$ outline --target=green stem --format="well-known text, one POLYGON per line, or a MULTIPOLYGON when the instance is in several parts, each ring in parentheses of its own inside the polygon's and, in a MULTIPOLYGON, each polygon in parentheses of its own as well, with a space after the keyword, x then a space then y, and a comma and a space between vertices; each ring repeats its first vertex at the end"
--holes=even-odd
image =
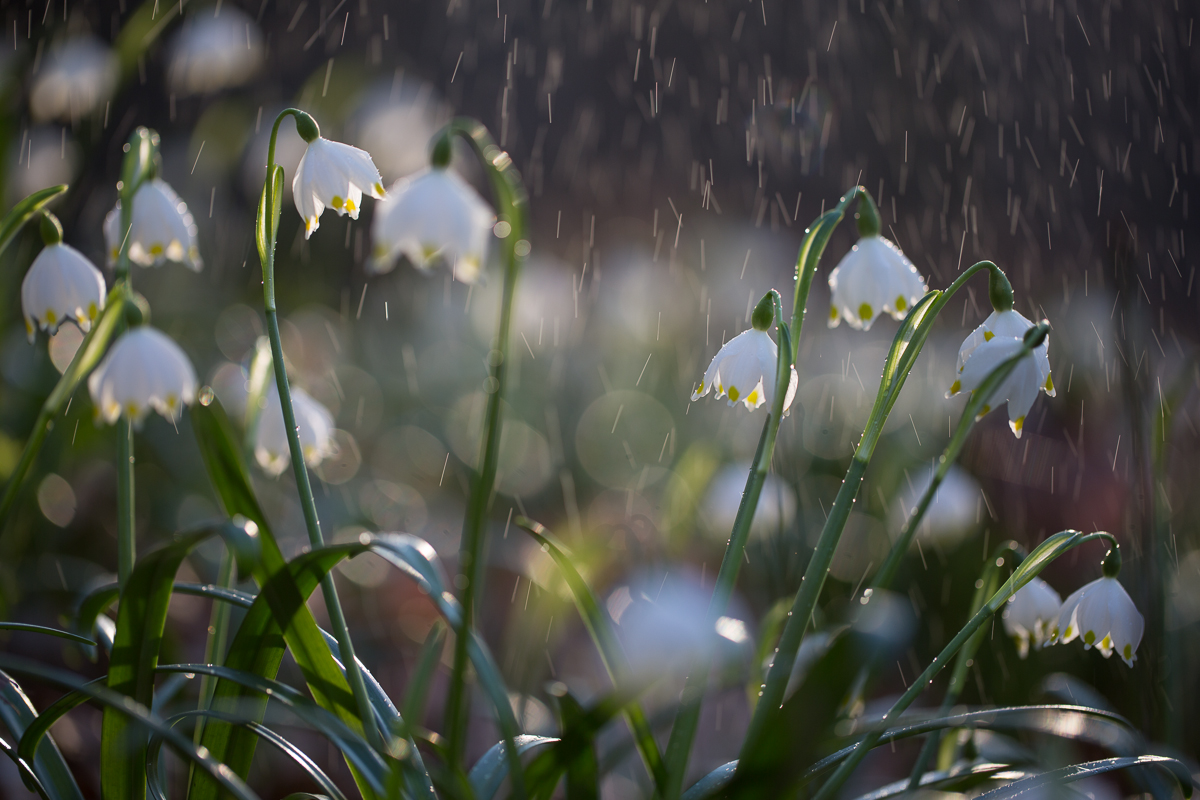
POLYGON ((498 468, 501 427, 501 402, 506 386, 510 333, 516 285, 529 247, 527 239, 527 195, 510 157, 496 145, 485 127, 478 121, 460 118, 452 121, 440 135, 442 141, 458 136, 467 142, 484 167, 497 201, 498 220, 509 225, 508 234, 500 239, 504 278, 497 338, 488 356, 490 370, 479 469, 473 477, 463 527, 456 584, 460 587, 463 618, 461 629, 456 632, 453 665, 444 723, 451 767, 462 768, 469 715, 470 698, 467 685, 469 631, 473 626, 484 579, 485 528, 498 468))
MULTIPOLYGON (((772 290, 768 293, 772 298, 779 339, 775 386, 771 409, 764 426, 716 581, 706 616, 706 629, 710 629, 726 611, 743 562, 743 555, 764 483, 770 468, 789 386, 793 348, 788 326, 783 322, 782 303, 778 292, 772 290)), ((666 796, 673 799, 680 795, 692 744, 698 727, 703 697, 711 667, 711 660, 705 656, 699 660, 687 677, 665 755, 667 774, 666 796)))
MULTIPOLYGON (((909 372, 924 345, 933 322, 949 300, 971 276, 984 269, 991 271, 994 281, 1007 280, 993 262, 983 261, 970 266, 943 292, 934 290, 915 306, 898 331, 885 365, 877 397, 852 460, 808 565, 785 626, 759 701, 755 707, 741 751, 743 758, 755 749, 769 717, 778 711, 804 634, 812 618, 836 550, 862 480, 889 413, 897 399, 909 372)), ((844 197, 837 207, 821 218, 814 233, 805 239, 830 236, 825 221, 831 215, 844 213, 844 197)), ((797 297, 802 293, 798 283, 797 297)))
POLYGON ((903 713, 942 670, 953 656, 1015 592, 1031 580, 1054 559, 1074 547, 1095 539, 1106 539, 1116 548, 1116 541, 1110 534, 1102 532, 1084 534, 1077 531, 1064 531, 1050 537, 1035 549, 1006 582, 954 637, 881 719, 879 728, 866 734, 815 795, 814 800, 829 800, 834 797, 845 781, 885 732, 887 722, 903 713))
MULTIPOLYGON (((224 664, 227 639, 232 607, 229 603, 214 600, 211 609, 209 626, 203 663, 218 665, 224 664)), ((220 563, 216 584, 223 588, 231 588, 237 580, 236 556, 232 548, 227 544, 220 563)), ((217 681, 213 676, 205 674, 200 678, 198 710, 203 711, 210 707, 215 690, 217 681)), ((193 738, 194 744, 201 745, 205 717, 198 716, 193 738)))
MULTIPOLYGON (((258 231, 261 236, 266 223, 268 240, 260 243, 260 255, 265 255, 262 261, 265 310, 276 382, 287 434, 292 466, 310 544, 314 549, 324 546, 316 505, 300 441, 283 353, 274 292, 274 254, 277 230, 279 198, 275 196, 276 173, 283 173, 274 163, 275 141, 283 116, 304 114, 296 109, 286 109, 277 117, 272 130, 264 192, 265 207, 260 205, 258 231)), ((341 652, 346 678, 355 699, 360 720, 368 742, 378 751, 384 752, 384 742, 378 729, 364 679, 358 665, 353 644, 332 574, 328 572, 321 580, 322 592, 331 624, 341 652)))
POLYGON ((118 448, 117 461, 118 492, 117 497, 118 534, 117 538, 118 550, 118 582, 123 589, 133 570, 136 559, 135 502, 135 486, 134 473, 135 461, 132 422, 126 414, 122 414, 117 421, 118 448))
MULTIPOLYGON (((1016 556, 1015 567, 1026 555, 1024 549, 1017 542, 1010 540, 997 547, 986 564, 973 598, 970 613, 971 617, 977 614, 987 600, 998 588, 1000 573, 1009 555, 1016 556)), ((947 690, 943 698, 938 716, 947 716, 957 703, 966 682, 971 663, 983 639, 984 630, 981 626, 966 642, 958 653, 947 690)), ((941 741, 943 730, 939 729, 929 733, 910 774, 909 790, 916 790, 930 760, 938 748, 941 741)))

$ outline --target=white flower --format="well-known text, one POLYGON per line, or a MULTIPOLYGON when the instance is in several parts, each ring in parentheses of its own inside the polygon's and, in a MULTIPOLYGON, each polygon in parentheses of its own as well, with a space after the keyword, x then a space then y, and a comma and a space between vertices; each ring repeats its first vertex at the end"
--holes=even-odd
MULTIPOLYGON (((297 387, 291 387, 290 392, 304 460, 309 467, 315 467, 324 459, 336 453, 334 437, 334 420, 327 408, 297 387)), ((266 404, 261 413, 255 445, 255 456, 258 463, 265 472, 273 477, 279 476, 290 464, 290 451, 280 398, 276 384, 272 382, 267 392, 266 404)))
MULTIPOLYGON (((708 394, 709 390, 715 388, 715 399, 727 394, 731 407, 740 400, 752 411, 774 396, 778 356, 777 346, 766 332, 751 328, 730 340, 719 351, 708 366, 700 385, 692 395, 693 402, 708 394)), ((785 412, 789 409, 796 392, 798 375, 792 366, 784 407, 785 412)))
POLYGON ((373 250, 370 269, 377 273, 390 271, 399 255, 403 254, 419 269, 425 270, 436 257, 450 264, 457 280, 473 284, 481 272, 491 229, 495 221, 494 211, 465 180, 449 169, 433 167, 410 178, 397 181, 377 211, 372 228, 373 250))
POLYGON ((1112 577, 1102 577, 1082 587, 1067 598, 1051 633, 1053 643, 1066 643, 1081 637, 1086 650, 1094 646, 1108 659, 1115 650, 1130 667, 1136 659, 1135 653, 1144 632, 1144 618, 1118 580, 1112 577))
MULTIPOLYGON (((707 528, 723 541, 728 539, 739 508, 747 480, 748 473, 752 466, 748 461, 728 465, 719 470, 708 484, 701 507, 701 514, 707 528)), ((763 484, 750 530, 750 535, 756 537, 766 537, 788 529, 794 519, 797 508, 795 492, 788 483, 773 473, 768 473, 763 484)))
POLYGON ((36 120, 60 119, 73 121, 101 107, 111 96, 117 84, 119 69, 117 59, 109 48, 90 35, 71 39, 51 51, 34 80, 30 95, 31 112, 36 120))
POLYGON ((83 254, 66 244, 59 243, 46 246, 35 259, 22 282, 21 298, 27 333, 31 342, 35 339, 36 328, 40 327, 53 335, 64 320, 73 318, 83 331, 87 331, 104 306, 106 289, 103 275, 83 254))
POLYGON ((394 180, 420 171, 429 164, 429 143, 445 122, 447 114, 431 85, 404 77, 397 85, 392 79, 384 82, 368 94, 356 115, 357 145, 370 153, 385 180, 394 180))
MULTIPOLYGON (((134 196, 128 247, 130 261, 143 266, 161 266, 165 261, 180 262, 196 272, 203 267, 196 240, 197 230, 193 217, 182 200, 166 182, 157 177, 142 184, 134 196)), ((120 200, 105 218, 104 229, 109 265, 116 264, 125 235, 121 222, 121 205, 120 200)))
MULTIPOLYGON (((982 495, 979 484, 968 472, 957 466, 951 466, 935 493, 932 501, 928 507, 917 530, 917 534, 923 541, 934 541, 943 546, 949 546, 959 541, 975 527, 982 495)), ((892 520, 894 529, 899 532, 911 516, 913 510, 932 483, 934 472, 933 468, 926 468, 918 475, 913 476, 912 484, 904 486, 901 502, 893 505, 892 520)))
POLYGON ((340 215, 349 214, 352 219, 358 219, 363 193, 380 200, 384 197, 384 190, 379 173, 368 153, 350 145, 318 137, 310 142, 296 170, 292 185, 295 204, 305 224, 306 239, 319 227, 319 218, 326 207, 332 208, 340 215))
POLYGON ((1049 641, 1051 632, 1058 619, 1062 606, 1061 596, 1042 579, 1035 577, 1010 598, 1002 615, 1005 630, 1014 641, 1020 658, 1024 659, 1027 655, 1032 641, 1035 648, 1041 648, 1049 641))
POLYGON ((135 424, 139 424, 151 408, 173 422, 180 418, 183 406, 194 402, 197 386, 197 378, 191 363, 184 351, 167 335, 149 326, 138 326, 122 335, 89 378, 88 387, 99 419, 111 424, 124 412, 135 424))
POLYGON ((10 184, 6 187, 11 206, 23 198, 44 188, 60 184, 68 184, 73 181, 80 163, 81 150, 71 133, 56 125, 43 125, 30 128, 24 148, 18 146, 17 161, 11 163, 6 174, 10 184))
MULTIPOLYGON (((1019 351, 1023 345, 1023 336, 1034 325, 1017 311, 1011 310, 1002 312, 995 311, 966 338, 959 351, 957 376, 950 388, 950 396, 960 391, 976 389, 996 367, 1019 351)), ((1025 419, 1039 391, 1043 390, 1052 398, 1056 394, 1050 371, 1047 336, 1045 341, 1034 350, 1031 358, 1022 360, 992 394, 992 402, 983 407, 981 415, 989 412, 994 405, 1007 401, 1011 428, 1017 437, 1021 436, 1025 419)))
POLYGON ((902 319, 910 309, 927 291, 926 284, 909 259, 890 241, 876 235, 861 237, 829 276, 831 303, 828 327, 836 327, 843 318, 854 329, 868 330, 879 315, 886 312, 896 319, 902 319))
POLYGON ((182 27, 173 42, 167 78, 172 90, 181 94, 207 93, 242 84, 256 73, 262 59, 263 45, 261 32, 252 19, 236 8, 227 5, 218 7, 217 16, 204 11, 191 18, 188 24, 182 27))

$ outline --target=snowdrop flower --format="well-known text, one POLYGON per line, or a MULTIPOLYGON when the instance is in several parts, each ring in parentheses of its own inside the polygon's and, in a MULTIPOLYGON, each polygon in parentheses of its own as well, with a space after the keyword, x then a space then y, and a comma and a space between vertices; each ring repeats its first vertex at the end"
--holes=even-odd
POLYGON ((196 396, 197 378, 191 363, 184 351, 167 335, 149 326, 139 326, 128 331, 119 338, 101 363, 89 378, 88 386, 99 420, 112 424, 124 413, 138 426, 151 408, 174 423, 180 418, 183 406, 191 404, 196 396))
POLYGON ((1086 650, 1094 646, 1108 659, 1115 650, 1130 668, 1136 659, 1135 653, 1144 632, 1144 619, 1115 575, 1106 575, 1083 586, 1065 600, 1052 633, 1054 643, 1067 643, 1077 638, 1081 639, 1086 650))
POLYGON ((373 250, 370 269, 377 274, 390 271, 399 255, 404 254, 417 269, 426 270, 434 259, 439 258, 450 264, 457 279, 465 283, 475 283, 482 269, 489 237, 495 218, 495 212, 464 179, 446 167, 434 166, 416 175, 396 182, 377 211, 372 228, 373 250))
MULTIPOLYGON (((750 410, 754 410, 774 396, 776 380, 778 348, 767 332, 773 321, 774 311, 770 293, 756 306, 752 317, 753 327, 734 337, 721 348, 710 363, 700 385, 693 393, 691 398, 694 402, 715 388, 715 399, 727 394, 730 407, 740 401, 750 410)), ((790 367, 789 383, 784 404, 784 413, 789 409, 797 389, 798 377, 794 367, 790 367)))
POLYGON ((27 334, 32 344, 38 326, 54 336, 63 320, 73 319, 83 331, 87 331, 104 306, 106 290, 104 276, 80 251, 61 242, 62 231, 56 219, 47 214, 43 217, 42 230, 46 245, 35 259, 22 282, 21 299, 27 334))
POLYGON ((358 219, 363 193, 380 200, 385 195, 380 175, 368 153, 350 145, 325 139, 320 136, 318 127, 311 117, 305 115, 296 119, 298 133, 309 143, 297 167, 292 185, 294 202, 305 224, 306 239, 319 227, 319 218, 326 207, 334 209, 340 216, 348 214, 353 219, 358 219))
POLYGON ((52 50, 33 83, 30 96, 31 111, 34 118, 40 121, 52 119, 74 120, 99 108, 111 97, 118 81, 118 62, 112 51, 98 40, 89 35, 68 40, 58 48, 52 50))
MULTIPOLYGON (((309 467, 315 467, 324 459, 336 453, 334 437, 334 420, 327 408, 297 387, 291 387, 290 392, 304 460, 309 467)), ((290 465, 290 451, 280 398, 276 384, 272 382, 266 396, 266 404, 261 413, 255 445, 255 459, 264 471, 273 478, 278 476, 290 465)))
POLYGON ((852 328, 867 331, 879 315, 887 313, 897 320, 902 319, 910 309, 928 291, 925 282, 911 262, 894 243, 875 234, 861 237, 829 276, 831 303, 829 327, 836 327, 844 319, 852 328))
POLYGON ((1051 631, 1058 619, 1062 606, 1061 596, 1041 578, 1035 577, 1010 598, 1002 616, 1005 630, 1014 641, 1021 659, 1027 658, 1031 642, 1039 649, 1049 641, 1051 631))
MULTIPOLYGON (((709 481, 701 506, 701 514, 709 531, 723 541, 728 539, 738 511, 747 479, 747 475, 752 466, 748 461, 726 465, 709 481)), ((755 513, 751 524, 750 535, 754 537, 767 537, 790 526, 796 514, 797 504, 795 493, 788 483, 773 473, 768 473, 762 487, 755 513)))
POLYGON ((368 93, 355 116, 354 125, 358 132, 355 141, 356 145, 370 153, 385 180, 389 181, 416 173, 429 164, 428 144, 447 120, 448 115, 432 86, 426 83, 404 78, 397 83, 391 80, 378 84, 376 88, 368 93))
MULTIPOLYGON (((963 390, 975 390, 997 366, 1019 352, 1023 346, 1023 336, 1035 325, 1018 312, 1011 310, 994 312, 969 335, 960 348, 958 359, 958 373, 948 395, 953 395, 963 390)), ((1056 393, 1050 372, 1047 338, 1033 350, 1032 358, 1022 360, 996 389, 992 396, 992 403, 1007 402, 1011 428, 1017 437, 1021 436, 1025 419, 1039 391, 1044 391, 1052 398, 1056 393)), ((992 404, 983 407, 981 415, 991 411, 992 404)))
MULTIPOLYGON (((183 201, 165 181, 155 178, 142 184, 134 196, 128 248, 130 261, 146 267, 160 266, 166 261, 178 262, 198 272, 203 266, 197 244, 197 229, 192 215, 183 201)), ((119 199, 115 206, 104 219, 104 229, 109 265, 115 265, 126 234, 121 225, 121 203, 119 199)))
POLYGON ((256 72, 262 59, 263 49, 262 33, 252 19, 235 7, 219 6, 216 15, 204 11, 196 15, 177 34, 173 43, 168 70, 168 82, 175 92, 186 95, 212 92, 244 83, 256 72))

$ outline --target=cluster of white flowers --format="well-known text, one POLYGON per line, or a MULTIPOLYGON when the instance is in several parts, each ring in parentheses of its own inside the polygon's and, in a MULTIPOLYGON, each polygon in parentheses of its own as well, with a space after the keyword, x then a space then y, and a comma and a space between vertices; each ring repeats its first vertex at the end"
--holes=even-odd
POLYGON ((1003 613, 1003 623, 1006 631, 1014 640, 1021 658, 1026 658, 1031 644, 1036 648, 1058 643, 1068 643, 1079 638, 1086 649, 1097 648, 1106 659, 1116 652, 1131 668, 1136 658, 1136 652, 1144 631, 1144 618, 1116 577, 1106 575, 1083 586, 1062 601, 1059 594, 1043 580, 1036 577, 1013 595, 1003 613))

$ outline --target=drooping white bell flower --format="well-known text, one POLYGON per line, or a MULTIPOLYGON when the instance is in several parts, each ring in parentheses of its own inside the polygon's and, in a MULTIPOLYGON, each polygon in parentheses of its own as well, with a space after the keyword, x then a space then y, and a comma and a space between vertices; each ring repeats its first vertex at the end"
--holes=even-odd
MULTIPOLYGON (((691 398, 694 402, 715 388, 715 399, 728 395, 730 407, 740 401, 751 411, 772 399, 775 390, 778 353, 776 344, 765 330, 752 328, 734 337, 723 346, 712 360, 703 377, 701 384, 693 393, 691 398)), ((799 377, 792 366, 784 406, 785 412, 789 409, 796 392, 799 377)))
MULTIPOLYGON (((748 473, 753 466, 748 462, 739 462, 722 467, 713 477, 706 488, 701 505, 701 515, 704 525, 714 537, 720 537, 721 541, 727 540, 736 518, 746 484, 748 473)), ((797 504, 795 492, 787 482, 773 473, 768 473, 763 484, 750 529, 750 536, 764 538, 788 529, 795 517, 797 504)))
MULTIPOLYGON (((959 350, 957 361, 957 372, 961 374, 965 365, 972 354, 979 346, 997 336, 1022 339, 1027 331, 1035 326, 1032 322, 1014 309, 1004 311, 993 311, 964 341, 959 350)), ((1048 334, 1044 342, 1034 350, 1034 357, 1039 369, 1039 373, 1044 376, 1043 387, 1049 396, 1054 397, 1055 393, 1048 357, 1048 345, 1049 339, 1048 334)), ((951 394, 957 393, 960 388, 952 384, 951 394)))
MULTIPOLYGON (((979 387, 991 372, 1008 359, 1018 354, 1024 346, 1023 335, 1034 326, 1016 311, 995 312, 967 338, 960 349, 958 374, 947 396, 956 394, 963 390, 973 391, 979 387), (987 327, 990 320, 994 327, 987 327), (1009 333, 1019 329, 1020 333, 1009 333)), ((1040 390, 1052 397, 1056 394, 1049 368, 1047 339, 1031 352, 1031 358, 1022 359, 1003 382, 997 386, 989 402, 981 408, 980 416, 984 415, 1001 402, 1007 402, 1011 428, 1015 436, 1021 437, 1026 417, 1040 390)))
POLYGON ((319 227, 319 218, 327 206, 341 215, 349 214, 352 219, 358 219, 363 194, 382 200, 385 194, 380 175, 368 153, 353 146, 316 136, 308 145, 295 173, 292 185, 294 202, 305 224, 306 239, 319 227))
MULTIPOLYGON (((197 243, 197 226, 185 203, 165 181, 155 178, 142 184, 134 196, 128 247, 130 261, 146 267, 159 266, 168 261, 181 263, 197 272, 203 267, 197 243)), ((121 203, 119 199, 105 219, 103 227, 110 266, 116 263, 125 235, 121 222, 121 203)))
POLYGON ((205 10, 192 17, 180 30, 173 41, 167 75, 169 84, 175 92, 186 95, 208 93, 242 84, 254 75, 261 63, 263 52, 263 38, 258 26, 250 17, 235 7, 228 5, 219 6, 215 15, 205 10))
MULTIPOLYGON (((311 468, 317 466, 324 459, 335 454, 337 449, 334 438, 334 420, 327 408, 299 387, 290 387, 292 403, 305 463, 311 468)), ((255 459, 264 471, 273 478, 278 476, 290 465, 290 451, 280 398, 276 384, 272 382, 266 394, 266 404, 261 413, 255 445, 255 459)))
POLYGON ((912 307, 927 291, 926 283, 911 262, 894 243, 877 235, 862 236, 830 274, 831 306, 828 325, 835 328, 844 319, 852 328, 866 331, 881 314, 887 313, 897 320, 902 319, 912 307))
POLYGON ((33 343, 38 326, 53 336, 64 319, 73 319, 85 333, 104 307, 106 288, 103 275, 82 253, 70 246, 60 242, 47 245, 39 254, 24 277, 21 290, 22 308, 29 340, 33 343))
POLYGON ((30 94, 30 104, 33 117, 39 121, 57 119, 73 121, 102 107, 111 97, 117 83, 119 72, 118 60, 110 49, 94 37, 82 36, 68 40, 58 47, 52 47, 34 79, 30 94))
POLYGON ((119 337, 104 359, 89 378, 88 387, 99 419, 112 425, 123 413, 139 426, 148 411, 152 409, 173 422, 180 418, 183 406, 192 404, 196 396, 197 378, 188 356, 169 336, 146 324, 130 330, 119 337))
POLYGON ((1039 649, 1049 642, 1051 632, 1059 617, 1062 607, 1061 596, 1047 583, 1039 577, 1035 577, 1009 599, 1002 616, 1005 630, 1014 641, 1020 658, 1026 658, 1031 644, 1039 649))
POLYGON ((1077 638, 1081 639, 1086 650, 1095 646, 1106 659, 1116 651, 1130 668, 1136 659, 1135 653, 1144 632, 1144 618, 1116 577, 1104 576, 1087 584, 1066 598, 1051 634, 1054 643, 1067 643, 1077 638))
POLYGON ((391 187, 387 197, 377 210, 372 229, 373 251, 369 269, 376 273, 391 271, 399 254, 405 255, 417 269, 426 270, 432 261, 439 258, 451 266, 456 279, 465 283, 474 283, 481 272, 495 216, 494 211, 465 180, 451 170, 435 166, 410 178, 402 179, 391 187))

